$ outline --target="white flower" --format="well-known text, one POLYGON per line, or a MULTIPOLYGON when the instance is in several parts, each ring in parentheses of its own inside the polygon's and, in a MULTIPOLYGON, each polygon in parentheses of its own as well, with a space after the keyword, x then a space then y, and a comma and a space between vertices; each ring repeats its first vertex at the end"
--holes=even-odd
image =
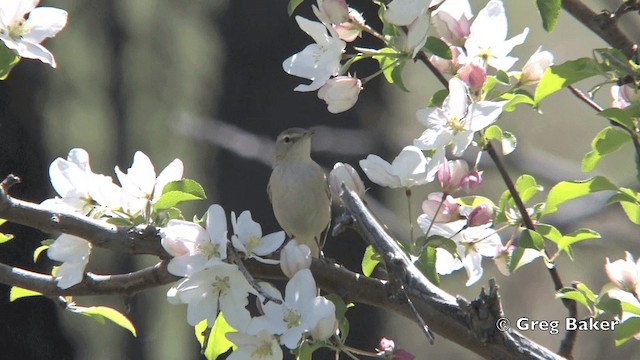
POLYGON ((63 263, 57 270, 55 277, 58 287, 65 289, 81 282, 83 278, 85 268, 88 262, 91 251, 91 244, 87 241, 79 237, 67 234, 61 234, 49 247, 47 251, 48 257, 53 260, 62 262, 63 263))
POLYGON ((239 332, 232 332, 226 333, 226 337, 238 347, 238 348, 233 351, 227 359, 230 360, 279 360, 283 359, 283 352, 277 338, 264 329, 255 335, 251 335, 239 332))
POLYGON ((449 82, 449 93, 441 108, 425 108, 417 111, 418 120, 428 127, 420 137, 414 141, 414 145, 423 150, 435 150, 432 160, 432 165, 436 168, 445 161, 446 146, 453 142, 452 152, 456 156, 461 156, 472 141, 474 133, 492 124, 502 112, 502 103, 481 101, 469 104, 467 93, 467 88, 463 81, 457 78, 452 78, 449 82))
MULTIPOLYGON (((438 248, 436 260, 436 270, 441 274, 448 274, 460 268, 460 262, 467 272, 468 278, 465 286, 471 286, 481 278, 483 273, 483 269, 481 265, 482 256, 493 257, 496 253, 496 247, 501 245, 501 241, 495 230, 486 226, 466 227, 466 220, 460 220, 444 224, 435 223, 431 227, 429 235, 439 235, 450 238, 457 244, 456 251, 460 260, 454 258, 448 251, 438 248)), ((432 221, 424 214, 418 218, 418 224, 425 233, 432 221)))
POLYGON ((167 227, 160 230, 161 244, 168 253, 173 256, 168 265, 168 272, 178 276, 187 276, 218 264, 227 257, 227 242, 228 244, 226 217, 221 206, 214 204, 209 207, 206 216, 206 230, 199 225, 191 222, 173 219, 168 222, 167 227))
POLYGON ((549 66, 553 65, 554 57, 552 53, 548 51, 542 51, 540 46, 533 55, 529 59, 522 69, 522 73, 520 78, 520 82, 524 85, 532 85, 537 84, 540 80, 543 74, 549 66))
POLYGON ((386 21, 399 26, 407 26, 414 22, 418 18, 425 15, 427 13, 430 1, 428 0, 394 0, 389 3, 384 16, 386 21))
POLYGON ((470 33, 470 20, 473 15, 468 0, 447 0, 434 11, 431 18, 436 29, 440 35, 448 42, 455 45, 463 45, 467 37, 470 33))
POLYGON ((348 110, 354 106, 358 99, 358 96, 362 88, 361 80, 350 76, 338 76, 328 80, 318 91, 318 97, 326 102, 328 106, 328 111, 335 114, 348 110))
POLYGON ((400 153, 390 164, 376 155, 369 155, 366 159, 360 160, 359 164, 371 181, 379 185, 394 188, 402 187, 406 188, 427 183, 434 179, 438 167, 432 167, 429 160, 426 158, 420 149, 414 146, 406 146, 400 153))
POLYGON ((235 234, 231 238, 232 243, 236 249, 246 254, 248 258, 254 258, 259 261, 268 264, 277 264, 278 260, 268 259, 262 257, 268 255, 275 251, 281 246, 285 239, 285 235, 284 231, 275 232, 266 236, 262 237, 262 230, 260 224, 252 220, 250 211, 243 211, 237 219, 234 212, 231 213, 231 220, 233 229, 235 234))
POLYGON ((347 42, 353 42, 357 37, 361 36, 362 30, 365 24, 365 21, 361 14, 356 10, 349 8, 349 21, 338 24, 332 25, 334 29, 338 34, 339 38, 347 42))
POLYGON ((303 84, 298 85, 294 90, 303 92, 314 91, 318 89, 327 82, 331 76, 337 75, 341 66, 340 64, 341 56, 346 46, 345 42, 341 40, 333 28, 328 28, 320 22, 314 22, 296 15, 296 20, 301 29, 314 39, 315 43, 307 46, 304 50, 290 57, 283 62, 283 70, 289 74, 312 80, 312 83, 307 85, 303 84))
POLYGON ((365 192, 365 185, 355 169, 351 165, 337 162, 331 171, 329 177, 329 185, 333 199, 340 199, 340 195, 342 192, 342 184, 344 183, 347 189, 355 191, 358 196, 363 197, 365 192))
POLYGON ((262 307, 265 315, 253 318, 248 328, 248 333, 257 333, 262 330, 266 330, 273 334, 280 335, 280 343, 291 349, 296 348, 304 333, 311 331, 323 319, 335 313, 335 307, 332 302, 321 296, 316 296, 316 284, 311 273, 307 268, 297 272, 286 285, 284 302, 280 305, 270 301, 262 307))
POLYGON ((218 311, 222 312, 228 323, 236 329, 244 329, 249 323, 250 315, 246 307, 248 303, 248 295, 255 292, 235 264, 219 263, 212 267, 201 271, 181 280, 168 291, 167 296, 170 303, 184 303, 188 304, 187 315, 187 321, 190 325, 194 326, 203 320, 207 320, 207 324, 214 324, 218 311))
POLYGON ((45 7, 35 8, 40 0, 2 0, 0 3, 0 38, 6 46, 20 56, 26 58, 37 59, 56 68, 56 63, 54 57, 47 49, 40 44, 44 39, 53 37, 66 25, 67 19, 67 12, 58 8, 45 7), (26 21, 24 17, 29 12, 29 17, 26 21))
POLYGON ((612 107, 623 109, 632 104, 640 102, 640 91, 630 84, 626 84, 621 86, 617 85, 613 85, 610 90, 611 95, 613 99, 612 103, 612 107))
POLYGON ((525 28, 522 33, 506 41, 508 28, 508 24, 503 3, 498 0, 491 0, 478 14, 471 26, 470 31, 470 35, 465 43, 465 47, 469 58, 477 57, 481 59, 489 65, 499 70, 508 71, 519 58, 509 56, 509 54, 514 47, 523 43, 528 35, 529 28, 525 28))
POLYGON ((640 259, 636 262, 631 254, 627 250, 625 253, 625 259, 619 259, 611 263, 607 257, 605 267, 605 271, 608 277, 615 286, 620 289, 634 294, 640 293, 638 286, 640 279, 640 259))
POLYGON ((148 156, 141 151, 137 151, 134 155, 133 165, 128 169, 126 174, 121 171, 119 167, 114 168, 124 191, 127 195, 127 199, 122 208, 132 216, 145 211, 150 201, 153 203, 159 199, 162 194, 163 188, 170 182, 182 179, 184 169, 183 164, 178 158, 174 160, 156 177, 155 169, 148 156))
POLYGON ((323 16, 328 20, 329 24, 339 24, 343 23, 347 21, 349 16, 349 10, 347 4, 345 0, 317 0, 317 7, 323 16))
POLYGON ((282 271, 288 278, 292 278, 298 271, 309 268, 312 262, 311 249, 305 244, 298 244, 295 239, 291 239, 280 252, 280 266, 282 271))
POLYGON ((89 155, 84 149, 79 148, 75 148, 69 151, 67 159, 58 158, 53 161, 49 168, 50 179, 53 187, 61 198, 51 199, 44 201, 43 205, 56 208, 78 211, 86 215, 90 213, 96 207, 96 203, 109 208, 115 208, 119 206, 122 192, 120 188, 112 182, 111 177, 93 173, 91 169, 89 155))

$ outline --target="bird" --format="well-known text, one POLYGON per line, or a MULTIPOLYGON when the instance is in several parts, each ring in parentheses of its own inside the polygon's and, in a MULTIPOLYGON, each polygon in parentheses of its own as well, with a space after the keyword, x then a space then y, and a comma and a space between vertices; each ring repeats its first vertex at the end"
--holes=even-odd
POLYGON ((295 238, 298 244, 306 244, 310 249, 313 257, 318 258, 325 241, 331 218, 331 196, 326 175, 322 167, 311 158, 311 138, 313 131, 300 128, 290 128, 279 134, 276 141, 273 166, 267 189, 276 220, 290 238, 295 238))

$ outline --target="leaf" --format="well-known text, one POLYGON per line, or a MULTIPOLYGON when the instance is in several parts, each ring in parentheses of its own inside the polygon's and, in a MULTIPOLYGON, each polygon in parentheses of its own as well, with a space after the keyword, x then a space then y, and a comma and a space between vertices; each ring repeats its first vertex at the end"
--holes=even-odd
POLYGON ((582 228, 568 234, 564 235, 560 240, 558 244, 559 249, 564 250, 569 246, 575 243, 587 240, 597 239, 601 238, 600 234, 590 229, 582 228))
POLYGON ((578 290, 571 288, 562 288, 555 295, 556 299, 566 299, 573 300, 585 306, 591 312, 591 307, 585 294, 578 290))
POLYGON ((0 46, 0 80, 5 80, 8 76, 13 67, 20 61, 21 57, 15 54, 12 50, 8 49, 3 42, 0 46))
POLYGON ((370 277, 373 272, 375 268, 380 262, 380 257, 375 251, 371 245, 367 246, 363 257, 361 267, 362 265, 362 272, 365 276, 370 277))
POLYGON ((180 179, 182 180, 173 181, 166 184, 161 192, 164 194, 174 191, 178 191, 190 194, 197 197, 201 199, 206 199, 206 195, 204 190, 202 186, 197 182, 191 179, 180 179))
POLYGON ((543 190, 542 186, 538 185, 535 179, 530 175, 524 174, 519 177, 516 181, 515 186, 521 198, 523 203, 527 202, 538 192, 543 190))
MULTIPOLYGON (((518 247, 525 248, 532 248, 538 250, 544 249, 544 240, 541 235, 534 231, 528 229, 524 229, 521 234, 518 243, 518 247)), ((518 261, 519 263, 519 258, 518 261)))
POLYGON ((0 244, 7 242, 13 239, 15 235, 9 234, 0 233, 0 244))
POLYGON ((527 104, 535 107, 535 102, 531 96, 526 94, 513 94, 507 93, 503 94, 502 98, 509 101, 502 107, 505 112, 511 112, 516 109, 516 105, 521 104, 527 104))
POLYGON ((596 114, 599 116, 601 116, 621 125, 626 128, 633 131, 635 128, 632 118, 634 117, 633 110, 640 109, 640 106, 632 105, 625 109, 613 108, 606 109, 596 114))
POLYGON ((84 315, 92 318, 101 324, 105 324, 105 320, 109 320, 121 327, 131 332, 133 336, 137 336, 135 327, 127 317, 117 310, 106 306, 99 306, 83 307, 73 305, 75 306, 68 306, 67 309, 72 312, 84 315))
POLYGON ((49 248, 49 245, 42 245, 40 246, 34 250, 33 259, 34 263, 36 263, 41 253, 49 248))
POLYGON ((429 102, 428 107, 440 107, 443 105, 444 101, 448 95, 448 90, 446 89, 442 89, 433 94, 429 102))
POLYGON ((620 346, 632 338, 640 332, 640 317, 630 317, 620 324, 616 325, 616 338, 615 342, 616 346, 620 346))
POLYGON ((498 125, 493 125, 485 130, 484 135, 486 140, 489 141, 493 140, 501 142, 502 150, 502 154, 507 155, 514 151, 517 145, 517 140, 515 136, 511 133, 507 131, 503 131, 498 125))
POLYGON ((38 292, 27 289, 21 288, 16 286, 12 286, 10 290, 10 302, 12 302, 18 299, 26 297, 39 296, 43 295, 42 294, 38 292))
POLYGON ((575 287, 584 294, 587 299, 592 302, 595 303, 596 299, 596 297, 592 290, 587 287, 584 283, 580 282, 575 282, 575 287))
POLYGON ((439 38, 433 37, 434 36, 429 36, 424 46, 424 47, 428 52, 441 58, 447 60, 451 60, 453 57, 451 49, 444 41, 439 38))
POLYGON ((461 197, 456 199, 456 202, 461 205, 473 208, 483 204, 487 204, 491 206, 491 207, 495 207, 495 205, 491 199, 481 196, 464 196, 466 197, 461 197))
POLYGON ((537 225, 536 226, 536 232, 548 239, 557 244, 560 240, 562 236, 561 232, 551 225, 542 223, 537 225))
POLYGON ((505 72, 501 70, 498 70, 496 76, 496 80, 501 83, 505 85, 509 85, 510 83, 510 79, 509 75, 505 72))
POLYGON ((416 267, 426 276, 429 281, 436 285, 440 285, 440 279, 438 274, 436 270, 436 248, 428 246, 426 246, 423 252, 415 263, 416 267))
POLYGON ((295 10, 304 0, 289 0, 289 2, 287 8, 287 12, 289 16, 291 16, 295 10))
POLYGON ((547 197, 546 206, 542 214, 543 216, 554 213, 558 210, 558 206, 568 201, 590 194, 601 191, 610 190, 617 190, 618 188, 606 178, 601 176, 596 176, 583 181, 564 181, 557 184, 551 189, 547 197))
MULTIPOLYGON (((211 360, 215 359, 220 355, 228 351, 230 347, 236 348, 234 344, 226 338, 226 333, 237 331, 227 323, 222 313, 219 313, 211 330, 204 354, 207 359, 211 360)), ((203 348, 204 336, 204 332, 208 326, 206 320, 203 320, 194 327, 196 337, 202 348, 203 348)))
POLYGON ((399 65, 399 59, 401 54, 395 50, 387 47, 388 48, 383 48, 377 51, 377 55, 374 55, 373 58, 378 61, 380 69, 382 70, 384 75, 386 79, 389 83, 394 83, 394 77, 391 72, 399 65))
POLYGON ((335 309, 335 315, 338 322, 338 328, 340 332, 340 338, 344 340, 348 337, 349 330, 349 322, 346 316, 346 312, 349 307, 353 306, 353 304, 347 305, 339 295, 335 294, 330 294, 325 296, 329 300, 334 303, 335 309))
POLYGON ((595 305, 598 309, 602 310, 606 313, 615 316, 622 317, 623 309, 620 300, 611 298, 606 292, 598 299, 595 305))
POLYGON ((567 86, 577 82, 602 73, 598 64, 591 58, 580 58, 580 59, 568 61, 562 64, 550 66, 544 73, 536 89, 534 99, 537 106, 541 100, 555 92, 567 86))
POLYGON ((591 143, 592 151, 591 151, 585 155, 582 161, 582 172, 588 172, 593 170, 603 156, 616 152, 626 143, 631 141, 631 138, 629 134, 620 128, 609 126, 600 131, 595 137, 591 143))
POLYGON ((543 28, 548 32, 552 32, 557 22, 561 9, 561 0, 536 0, 536 4, 539 12, 542 19, 543 28))
POLYGON ((198 197, 184 192, 178 191, 171 191, 161 195, 161 196, 153 205, 154 210, 157 211, 173 208, 178 204, 184 202, 190 201, 201 200, 202 199, 198 197))

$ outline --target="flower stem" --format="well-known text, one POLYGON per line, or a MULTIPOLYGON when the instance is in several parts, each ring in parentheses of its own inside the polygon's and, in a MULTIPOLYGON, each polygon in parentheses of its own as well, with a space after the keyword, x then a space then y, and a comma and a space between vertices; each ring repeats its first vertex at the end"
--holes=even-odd
POLYGON ((434 215, 425 233, 425 238, 428 238, 430 232, 437 216, 439 213, 446 198, 447 194, 443 193, 441 200, 437 207, 434 215))
POLYGON ((410 247, 412 250, 415 245, 414 242, 414 229, 412 216, 411 195, 411 189, 409 188, 405 188, 405 194, 407 198, 408 216, 409 227, 410 233, 410 247))

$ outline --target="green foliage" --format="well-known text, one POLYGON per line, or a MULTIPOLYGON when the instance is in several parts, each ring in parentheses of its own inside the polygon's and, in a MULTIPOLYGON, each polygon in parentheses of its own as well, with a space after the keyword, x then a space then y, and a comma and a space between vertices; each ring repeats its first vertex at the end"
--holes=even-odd
POLYGON ((226 333, 237 331, 227 323, 222 313, 219 313, 209 334, 206 345, 204 343, 205 339, 205 335, 208 325, 206 319, 197 324, 194 329, 196 337, 201 346, 204 350, 204 354, 207 359, 210 360, 216 359, 219 355, 223 354, 231 348, 236 348, 233 343, 226 338, 226 333))
POLYGON ((379 50, 377 55, 372 56, 379 62, 380 68, 385 78, 389 83, 397 85, 401 89, 406 92, 408 92, 408 90, 405 86, 402 79, 402 71, 406 62, 406 58, 403 57, 401 53, 392 48, 387 47, 379 50))
POLYGON ((583 228, 575 231, 569 234, 563 235, 557 243, 558 249, 560 251, 565 251, 573 260, 573 255, 571 245, 575 243, 587 240, 599 239, 601 236, 596 232, 589 229, 583 228))
POLYGON ((49 248, 49 245, 42 245, 40 246, 34 250, 33 259, 34 263, 36 263, 41 253, 49 248))
POLYGON ((414 264, 426 277, 429 281, 436 285, 440 285, 440 279, 438 274, 436 270, 436 248, 427 245, 422 253, 418 259, 414 264))
POLYGON ((536 0, 536 5, 542 19, 542 24, 544 29, 548 32, 552 32, 557 22, 561 9, 561 0, 536 0))
MULTIPOLYGON (((556 299, 564 299, 573 300, 580 304, 584 305, 588 309, 590 313, 593 313, 592 305, 589 300, 588 296, 582 291, 574 288, 566 287, 559 290, 556 294, 556 299)), ((589 292, 594 293, 590 291, 590 289, 589 292)))
POLYGON ((380 263, 381 259, 379 255, 375 251, 371 245, 367 246, 363 257, 361 267, 362 265, 362 272, 365 276, 370 277, 374 270, 376 266, 380 263))
POLYGON ((109 320, 119 326, 131 332, 134 336, 138 336, 135 327, 127 317, 117 310, 106 306, 97 306, 85 307, 74 305, 69 305, 66 309, 72 312, 93 318, 96 321, 101 324, 105 324, 105 320, 109 320))
POLYGON ((473 208, 483 204, 487 204, 491 206, 491 207, 495 207, 495 205, 491 199, 481 196, 464 196, 466 197, 461 197, 456 199, 456 202, 461 205, 473 208))
POLYGON ((620 128, 609 126, 600 131, 595 137, 591 143, 592 151, 591 151, 585 155, 582 161, 582 171, 586 173, 594 169, 601 159, 604 156, 618 151, 624 144, 631 141, 631 138, 629 134, 620 128))
POLYGON ((183 202, 206 199, 206 195, 201 185, 195 181, 190 179, 184 179, 170 182, 164 187, 161 197, 152 205, 156 211, 161 210, 169 209, 183 202))
POLYGON ((601 176, 597 176, 583 181, 564 181, 557 184, 551 189, 547 197, 545 208, 542 215, 548 215, 554 213, 558 210, 558 206, 570 200, 571 200, 600 191, 611 190, 618 190, 618 187, 612 183, 606 178, 601 176))
POLYGON ((21 60, 20 56, 16 55, 13 51, 9 49, 2 43, 0 46, 0 80, 5 80, 8 76, 13 67, 21 60))
POLYGON ((444 101, 448 95, 448 90, 446 89, 441 89, 434 93, 431 98, 429 102, 428 107, 442 107, 444 101))
POLYGON ((289 16, 291 16, 295 10, 304 0, 289 0, 287 8, 287 12, 289 16))
POLYGON ((544 247, 544 241, 541 235, 534 231, 528 229, 524 229, 521 234, 518 243, 518 247, 525 248, 530 248, 538 250, 542 250, 544 247))
POLYGON ((485 143, 492 140, 500 142, 502 147, 502 154, 507 155, 514 151, 517 146, 517 140, 514 134, 508 131, 503 131, 500 127, 496 125, 492 125, 484 131, 484 135, 485 143))
POLYGON ((439 38, 433 37, 434 36, 429 36, 423 48, 428 52, 439 57, 450 61, 453 57, 450 47, 444 41, 439 38))
POLYGON ((43 295, 42 294, 38 292, 27 289, 21 288, 16 286, 12 286, 10 290, 10 302, 12 302, 18 299, 26 297, 39 296, 43 295))
POLYGON ((630 221, 635 224, 640 225, 640 193, 639 193, 632 189, 626 188, 619 188, 617 194, 615 194, 608 200, 608 204, 619 202, 630 221))
POLYGON ((516 109, 516 105, 521 104, 526 104, 535 107, 536 104, 531 94, 524 90, 518 90, 514 93, 506 93, 501 96, 501 98, 508 101, 503 107, 504 112, 511 112, 516 109))
POLYGON ((633 118, 640 117, 640 105, 632 105, 624 109, 612 108, 606 109, 596 114, 606 118, 632 131, 635 131, 635 126, 633 118))
POLYGON ((550 66, 544 73, 535 91, 534 99, 536 106, 540 101, 546 97, 567 86, 590 77, 602 74, 599 64, 592 58, 580 58, 580 59, 568 61, 562 64, 550 66))
MULTIPOLYGON (((13 239, 15 237, 11 234, 5 234, 0 232, 0 244, 7 242, 13 239)), ((6 221, 6 220, 1 218, 0 219, 0 226, 7 222, 6 221)))
POLYGON ((640 332, 640 317, 631 317, 616 326, 616 339, 615 341, 617 347, 623 344, 634 337, 638 333, 640 332))

